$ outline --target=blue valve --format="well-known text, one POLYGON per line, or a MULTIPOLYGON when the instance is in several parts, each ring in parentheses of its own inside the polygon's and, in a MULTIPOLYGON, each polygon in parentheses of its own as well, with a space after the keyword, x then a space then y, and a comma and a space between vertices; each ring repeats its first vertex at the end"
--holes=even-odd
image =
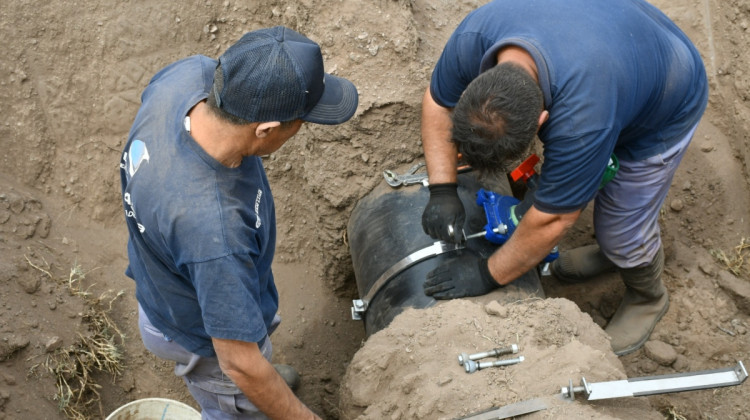
POLYGON ((556 245, 553 249, 542 261, 543 262, 549 263, 555 260, 559 257, 559 251, 557 246, 556 245))
POLYGON ((497 194, 480 188, 477 194, 476 204, 484 207, 487 223, 485 226, 485 238, 492 243, 499 245, 504 244, 509 238, 515 230, 517 223, 513 214, 513 208, 521 202, 514 197, 497 194))
MULTIPOLYGON (((487 223, 484 227, 484 237, 490 242, 497 245, 502 245, 510 238, 519 222, 522 215, 517 215, 516 210, 520 201, 514 197, 497 194, 483 189, 478 189, 476 203, 484 208, 487 223)), ((553 261, 559 257, 559 252, 556 246, 542 261, 548 263, 553 261)))

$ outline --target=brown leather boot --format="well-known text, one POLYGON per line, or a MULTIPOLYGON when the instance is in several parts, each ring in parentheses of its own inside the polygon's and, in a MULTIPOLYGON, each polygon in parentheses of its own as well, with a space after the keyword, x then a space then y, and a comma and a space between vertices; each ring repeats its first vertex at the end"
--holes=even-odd
POLYGON ((560 256, 551 263, 550 268, 554 276, 561 281, 565 283, 581 283, 606 272, 613 272, 617 268, 601 251, 598 245, 594 244, 573 249, 561 252, 560 256))
POLYGON ((619 356, 626 355, 642 347, 648 339, 657 323, 667 311, 669 306, 668 293, 662 282, 661 276, 664 266, 664 257, 663 248, 660 248, 654 260, 646 266, 626 269, 620 269, 621 276, 626 286, 626 292, 620 305, 605 330, 610 336, 612 349, 619 356))

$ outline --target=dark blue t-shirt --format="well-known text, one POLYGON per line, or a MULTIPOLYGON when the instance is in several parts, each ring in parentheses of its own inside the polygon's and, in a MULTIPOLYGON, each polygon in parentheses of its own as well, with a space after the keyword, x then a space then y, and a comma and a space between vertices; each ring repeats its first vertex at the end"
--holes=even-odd
POLYGON ((663 152, 686 135, 699 120, 707 104, 708 84, 700 54, 681 30, 656 8, 641 0, 496 0, 471 12, 451 36, 433 72, 430 89, 433 99, 442 106, 452 108, 470 82, 482 72, 496 64, 496 55, 502 47, 512 45, 522 47, 532 55, 539 72, 539 82, 550 117, 538 133, 544 147, 544 159, 535 205, 540 210, 552 213, 570 212, 582 208, 594 197, 612 151, 620 160, 631 161, 641 160, 663 152))
POLYGON ((169 65, 154 76, 142 96, 142 103, 125 146, 121 164, 121 183, 129 236, 128 250, 129 264, 126 274, 136 280, 136 297, 154 326, 191 352, 208 357, 215 355, 210 337, 253 342, 262 341, 278 308, 278 296, 271 269, 275 246, 275 209, 264 169, 260 157, 245 157, 238 168, 227 168, 206 153, 194 140, 185 127, 184 120, 189 110, 207 96, 212 84, 216 61, 204 56, 193 56, 169 65))

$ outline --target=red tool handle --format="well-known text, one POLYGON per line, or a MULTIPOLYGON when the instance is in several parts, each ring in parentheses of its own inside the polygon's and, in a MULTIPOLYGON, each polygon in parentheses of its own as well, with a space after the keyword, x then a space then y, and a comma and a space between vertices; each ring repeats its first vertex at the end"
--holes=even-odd
POLYGON ((537 155, 533 154, 523 162, 515 169, 510 173, 511 178, 515 181, 521 180, 525 182, 535 174, 534 166, 538 163, 540 159, 537 155))

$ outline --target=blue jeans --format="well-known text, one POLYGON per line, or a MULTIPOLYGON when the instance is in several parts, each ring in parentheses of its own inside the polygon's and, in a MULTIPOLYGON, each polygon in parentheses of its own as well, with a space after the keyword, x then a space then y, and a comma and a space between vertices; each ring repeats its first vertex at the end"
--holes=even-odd
POLYGON ((696 129, 697 124, 683 139, 663 153, 641 161, 620 161, 620 168, 616 175, 596 196, 594 211, 594 224, 597 240, 603 253, 620 268, 631 268, 644 266, 652 262, 661 245, 660 230, 658 219, 662 205, 665 200, 675 172, 685 153, 696 129))
MULTIPOLYGON (((260 412, 221 370, 216 357, 206 358, 190 352, 183 347, 167 337, 151 324, 143 310, 139 304, 139 328, 145 348, 158 357, 176 362, 174 373, 184 380, 191 394, 201 407, 202 420, 250 420, 268 420, 267 416, 260 412)), ((267 335, 264 340, 258 344, 262 354, 270 363, 272 352, 272 343, 267 335)), ((281 318, 277 315, 273 322, 271 332, 279 323, 281 318)))

